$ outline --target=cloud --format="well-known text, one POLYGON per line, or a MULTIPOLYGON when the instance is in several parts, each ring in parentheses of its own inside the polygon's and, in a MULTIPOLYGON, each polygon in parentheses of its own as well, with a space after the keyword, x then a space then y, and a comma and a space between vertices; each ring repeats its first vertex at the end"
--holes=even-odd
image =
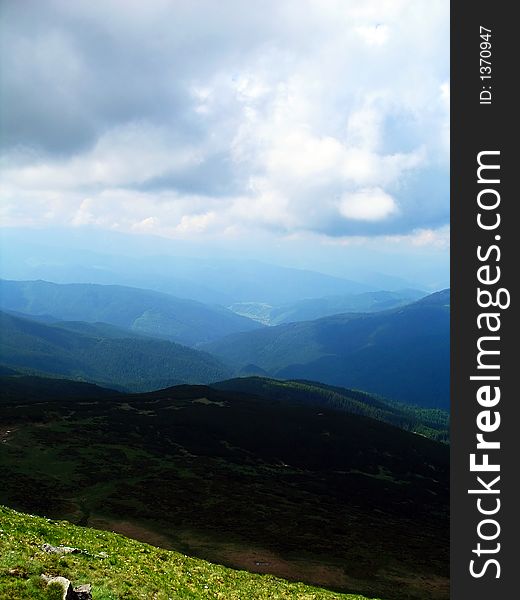
POLYGON ((383 220, 396 213, 398 209, 394 198, 379 188, 374 188, 370 189, 364 189, 344 196, 341 200, 339 209, 342 216, 348 219, 363 221, 376 221, 383 220))
POLYGON ((430 247, 440 249, 448 249, 450 244, 450 230, 449 226, 443 226, 437 229, 418 229, 405 236, 390 236, 386 239, 391 243, 407 243, 417 247, 430 247))
POLYGON ((389 35, 388 26, 377 24, 379 25, 365 26, 361 26, 357 28, 357 31, 366 44, 373 46, 380 46, 386 43, 388 39, 389 35))
POLYGON ((365 0, 269 0, 259 3, 225 0, 216 8, 213 0, 152 0, 148 2, 109 0, 103 3, 29 0, 6 3, 2 22, 1 83, 4 95, 0 112, 3 156, 1 166, 3 214, 8 224, 44 224, 87 225, 171 236, 248 235, 263 231, 286 237, 301 233, 329 237, 402 235, 437 229, 449 223, 448 172, 449 144, 449 3, 445 0, 428 2, 365 0))

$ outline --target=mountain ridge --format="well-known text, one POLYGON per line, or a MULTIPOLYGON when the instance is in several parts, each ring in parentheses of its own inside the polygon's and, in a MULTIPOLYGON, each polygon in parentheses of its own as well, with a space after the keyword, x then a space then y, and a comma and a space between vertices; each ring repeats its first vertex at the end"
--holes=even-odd
POLYGON ((220 305, 211 306, 192 300, 177 298, 166 293, 125 286, 75 283, 58 284, 41 280, 33 281, 17 281, 1 279, 0 284, 0 308, 16 311, 30 315, 46 315, 62 321, 104 322, 131 330, 191 346, 236 332, 250 330, 262 327, 259 323, 236 314, 220 305))
POLYGON ((0 361, 5 367, 37 373, 83 380, 109 387, 134 390, 158 389, 177 383, 189 382, 194 383, 215 381, 233 373, 215 357, 204 352, 165 340, 127 333, 111 326, 110 331, 119 333, 108 337, 99 334, 99 327, 86 323, 82 324, 83 332, 79 333, 59 324, 51 325, 26 318, 15 317, 0 311, 0 337, 2 342, 0 350, 0 361))
POLYGON ((353 414, 360 414, 436 440, 445 442, 449 441, 449 414, 441 409, 428 409, 399 402, 393 401, 358 390, 347 389, 307 380, 278 380, 264 377, 254 376, 252 377, 241 377, 209 384, 214 389, 247 393, 274 400, 339 410, 353 414))
POLYGON ((246 365, 262 370, 276 379, 306 379, 343 387, 360 389, 392 399, 422 406, 445 408, 449 407, 449 290, 442 290, 406 306, 375 313, 347 313, 314 320, 275 326, 248 333, 235 334, 200 346, 246 375, 246 365))

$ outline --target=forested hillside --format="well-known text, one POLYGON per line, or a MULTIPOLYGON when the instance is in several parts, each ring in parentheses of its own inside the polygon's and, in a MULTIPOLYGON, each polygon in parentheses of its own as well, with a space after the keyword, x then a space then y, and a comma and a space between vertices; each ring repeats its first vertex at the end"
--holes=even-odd
POLYGON ((233 373, 217 359, 206 353, 171 342, 137 335, 112 327, 107 328, 103 325, 73 324, 70 329, 62 325, 51 325, 0 313, 0 363, 8 367, 36 374, 44 374, 82 380, 127 390, 152 390, 179 383, 207 383, 228 377, 233 373))
POLYGON ((245 375, 262 373, 280 379, 304 379, 349 388, 355 388, 414 405, 446 409, 449 405, 450 326, 449 289, 400 308, 371 314, 345 314, 309 321, 266 328, 256 331, 229 336, 203 346, 207 350, 245 375))
POLYGON ((80 284, 57 284, 44 281, 16 281, 0 280, 0 309, 16 311, 36 316, 43 315, 52 316, 55 320, 101 322, 130 329, 136 332, 156 336, 187 345, 210 341, 232 333, 260 328, 259 323, 216 305, 208 305, 158 292, 136 288, 110 285, 80 284))

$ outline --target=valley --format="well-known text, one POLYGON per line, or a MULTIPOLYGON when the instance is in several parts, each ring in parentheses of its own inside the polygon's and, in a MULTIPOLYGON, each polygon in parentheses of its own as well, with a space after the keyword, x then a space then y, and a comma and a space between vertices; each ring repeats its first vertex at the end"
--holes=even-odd
POLYGON ((0 503, 24 512, 67 521, 82 527, 112 531, 154 546, 251 573, 267 574, 344 594, 354 593, 386 600, 445 600, 448 596, 449 415, 445 409, 449 290, 417 299, 393 292, 369 293, 319 300, 303 300, 282 314, 304 319, 276 326, 216 305, 206 305, 147 290, 114 286, 0 281, 0 421, 4 424, 0 433, 0 503), (350 312, 308 320, 302 317, 346 304, 368 312, 350 312))
POLYGON ((237 370, 242 375, 256 374, 260 371, 267 375, 280 379, 307 379, 332 385, 358 389, 415 405, 448 409, 449 403, 449 290, 444 290, 402 307, 380 312, 359 314, 351 313, 265 328, 253 332, 235 334, 200 346, 237 370))
POLYGON ((0 364, 31 373, 75 378, 130 391, 147 391, 180 383, 210 383, 235 376, 259 375, 281 379, 305 379, 339 387, 354 388, 410 405, 446 409, 449 403, 449 289, 436 293, 396 308, 363 313, 347 313, 269 327, 223 307, 206 305, 140 289, 98 285, 62 285, 45 282, 19 282, 0 280, 1 333, 2 341, 0 364))
POLYGON ((406 290, 368 292, 344 295, 328 296, 317 298, 309 298, 288 304, 281 304, 273 306, 264 303, 252 302, 233 303, 229 308, 235 313, 252 319, 266 325, 278 325, 293 322, 315 320, 323 317, 352 312, 356 313, 377 312, 405 305, 424 297, 425 293, 418 290, 406 290))

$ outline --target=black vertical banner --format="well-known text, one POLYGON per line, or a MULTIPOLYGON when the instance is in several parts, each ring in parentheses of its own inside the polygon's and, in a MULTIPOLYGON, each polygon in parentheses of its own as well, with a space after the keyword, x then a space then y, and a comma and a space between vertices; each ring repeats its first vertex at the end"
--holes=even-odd
POLYGON ((520 201, 518 152, 517 148, 518 122, 517 117, 518 25, 514 16, 515 2, 498 1, 453 2, 451 6, 451 283, 452 421, 451 535, 451 600, 489 600, 520 597, 520 542, 519 523, 520 503, 520 396, 516 379, 520 377, 520 352, 518 346, 518 281, 520 274, 520 234, 516 218, 520 201))

